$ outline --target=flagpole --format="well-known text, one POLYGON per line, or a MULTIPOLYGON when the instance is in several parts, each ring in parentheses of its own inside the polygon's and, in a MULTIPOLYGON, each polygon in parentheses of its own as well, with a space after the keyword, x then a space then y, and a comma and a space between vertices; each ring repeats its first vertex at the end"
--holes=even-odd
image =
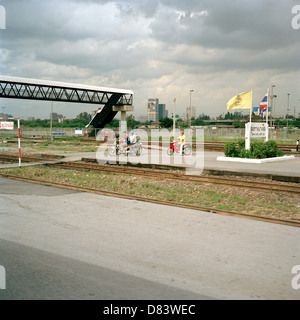
POLYGON ((268 117, 269 101, 269 89, 268 87, 267 96, 267 108, 266 123, 266 134, 265 141, 267 142, 269 138, 269 134, 268 123, 268 117))
POLYGON ((251 100, 250 113, 250 117, 249 122, 246 126, 245 137, 245 148, 246 150, 250 150, 251 138, 251 128, 252 116, 253 100, 253 92, 251 88, 251 100), (248 128, 247 126, 248 124, 248 128))
POLYGON ((227 103, 227 110, 238 109, 250 109, 250 117, 250 121, 246 124, 245 133, 245 147, 248 151, 250 148, 250 143, 251 125, 252 119, 253 99, 253 91, 252 89, 248 91, 247 92, 243 92, 231 98, 227 103), (251 96, 250 108, 249 107, 249 98, 250 92, 251 90, 251 96))
POLYGON ((173 138, 175 139, 176 122, 176 98, 174 98, 174 104, 173 119, 173 138))
POLYGON ((250 117, 250 126, 251 128, 252 117, 253 103, 253 92, 251 88, 251 102, 250 117))

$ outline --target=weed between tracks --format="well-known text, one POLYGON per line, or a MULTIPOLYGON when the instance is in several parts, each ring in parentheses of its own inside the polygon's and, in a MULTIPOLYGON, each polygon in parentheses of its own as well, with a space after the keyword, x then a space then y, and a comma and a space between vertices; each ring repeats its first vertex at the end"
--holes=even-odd
POLYGON ((296 195, 281 194, 275 192, 267 193, 241 188, 222 186, 205 183, 187 183, 183 181, 165 180, 156 180, 120 174, 100 173, 52 168, 42 166, 40 167, 29 167, 5 169, 0 171, 8 174, 54 182, 65 183, 85 187, 123 193, 133 195, 196 205, 239 212, 279 218, 283 219, 300 220, 300 197, 296 195))
MULTIPOLYGON (((21 140, 22 148, 22 156, 29 156, 36 155, 40 153, 56 154, 59 153, 88 152, 96 152, 100 144, 95 139, 95 142, 91 144, 92 143, 87 143, 83 141, 76 140, 76 138, 72 140, 67 140, 59 139, 52 141, 48 138, 35 141, 29 140, 21 140)), ((0 139, 0 149, 4 148, 6 154, 16 154, 17 144, 7 143, 3 143, 3 140, 0 139)))

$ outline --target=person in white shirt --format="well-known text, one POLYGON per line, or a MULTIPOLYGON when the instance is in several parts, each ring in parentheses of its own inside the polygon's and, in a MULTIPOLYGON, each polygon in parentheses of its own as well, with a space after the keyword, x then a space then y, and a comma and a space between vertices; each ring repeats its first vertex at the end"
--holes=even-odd
POLYGON ((130 141, 130 145, 135 145, 133 144, 137 143, 137 135, 132 131, 131 130, 129 138, 130 141))

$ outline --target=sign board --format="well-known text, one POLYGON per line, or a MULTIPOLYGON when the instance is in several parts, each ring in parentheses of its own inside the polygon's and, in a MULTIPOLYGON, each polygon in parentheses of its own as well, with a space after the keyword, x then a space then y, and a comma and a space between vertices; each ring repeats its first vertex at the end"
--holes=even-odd
MULTIPOLYGON (((265 123, 251 123, 250 136, 250 138, 265 138, 267 137, 267 133, 268 125, 265 123)), ((246 125, 250 125, 248 122, 246 125)))
POLYGON ((267 123, 252 123, 248 122, 246 125, 245 136, 245 146, 246 150, 250 150, 250 142, 251 138, 264 138, 266 142, 267 140, 268 142, 268 132, 269 128, 267 123))
POLYGON ((158 113, 159 105, 159 100, 157 99, 148 99, 148 114, 156 114, 158 113))
POLYGON ((13 130, 14 128, 14 122, 0 122, 0 129, 2 129, 13 130))
POLYGON ((82 135, 83 133, 83 132, 82 128, 76 128, 75 131, 75 135, 82 135))

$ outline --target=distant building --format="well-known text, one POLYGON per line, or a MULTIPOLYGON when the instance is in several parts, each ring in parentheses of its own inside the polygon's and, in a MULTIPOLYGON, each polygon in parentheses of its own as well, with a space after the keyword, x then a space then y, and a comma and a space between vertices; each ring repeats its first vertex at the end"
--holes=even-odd
POLYGON ((158 119, 159 121, 162 118, 168 117, 168 111, 166 109, 166 105, 164 104, 159 104, 158 119))
POLYGON ((35 121, 35 117, 28 117, 28 121, 35 121))
POLYGON ((3 118, 13 118, 13 116, 9 114, 0 113, 0 117, 3 118))
MULTIPOLYGON (((55 121, 60 121, 60 119, 65 119, 65 117, 63 115, 55 113, 52 113, 52 120, 55 121)), ((51 118, 51 112, 50 114, 50 120, 51 118)))
POLYGON ((64 117, 59 117, 58 120, 59 123, 63 123, 66 119, 66 117, 62 116, 64 117))
POLYGON ((188 106, 186 109, 186 120, 189 121, 193 118, 196 118, 196 108, 192 106, 193 107, 188 106))
POLYGON ((234 112, 234 117, 242 117, 242 112, 236 112, 238 111, 234 112))
POLYGON ((137 115, 137 121, 142 122, 147 122, 148 120, 148 116, 139 115, 138 117, 137 115))

